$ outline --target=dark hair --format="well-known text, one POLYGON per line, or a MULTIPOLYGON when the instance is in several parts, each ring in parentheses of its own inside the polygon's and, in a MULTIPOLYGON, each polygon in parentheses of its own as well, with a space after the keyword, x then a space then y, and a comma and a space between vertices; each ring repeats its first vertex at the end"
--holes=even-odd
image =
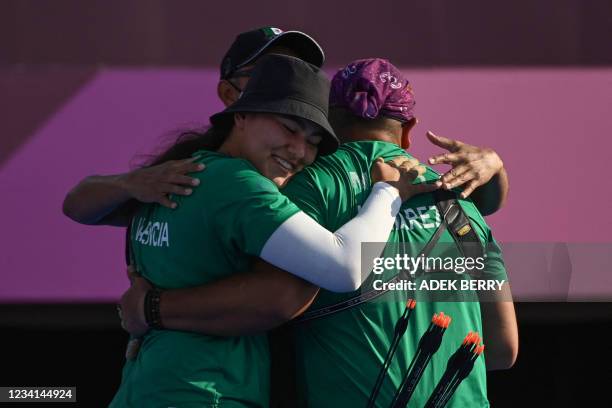
POLYGON ((227 138, 231 130, 232 126, 209 126, 211 127, 200 129, 193 129, 182 131, 174 139, 170 146, 157 155, 149 156, 148 160, 144 163, 143 167, 154 166, 172 160, 179 160, 189 158, 198 150, 205 150, 214 151, 218 150, 227 138))
MULTIPOLYGON (((177 136, 172 137, 173 140, 168 147, 160 149, 162 152, 156 155, 147 155, 137 167, 148 167, 157 165, 172 160, 179 160, 189 158, 198 150, 205 150, 214 151, 218 150, 228 137, 233 125, 233 121, 223 126, 212 126, 199 129, 194 129, 181 131, 177 136)), ((136 211, 142 203, 134 199, 130 199, 112 212, 114 214, 122 214, 130 218, 136 211)))

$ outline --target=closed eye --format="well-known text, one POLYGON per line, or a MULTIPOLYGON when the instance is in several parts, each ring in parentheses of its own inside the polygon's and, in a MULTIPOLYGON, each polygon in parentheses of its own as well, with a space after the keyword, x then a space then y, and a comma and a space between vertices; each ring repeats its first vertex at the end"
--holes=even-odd
POLYGON ((281 123, 282 125, 289 133, 294 134, 298 131, 290 127, 283 123, 281 123))

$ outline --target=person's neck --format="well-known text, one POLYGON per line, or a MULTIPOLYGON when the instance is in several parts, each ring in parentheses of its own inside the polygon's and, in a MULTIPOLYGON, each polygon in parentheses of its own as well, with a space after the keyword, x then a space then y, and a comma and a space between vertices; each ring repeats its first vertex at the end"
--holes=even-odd
POLYGON ((401 146, 401 138, 394 136, 384 132, 378 131, 353 131, 343 136, 345 142, 372 141, 378 141, 392 143, 401 146))
POLYGON ((220 147, 219 146, 218 152, 224 154, 228 156, 236 157, 240 157, 240 151, 239 144, 235 142, 237 142, 237 136, 234 129, 232 130, 226 139, 220 147))

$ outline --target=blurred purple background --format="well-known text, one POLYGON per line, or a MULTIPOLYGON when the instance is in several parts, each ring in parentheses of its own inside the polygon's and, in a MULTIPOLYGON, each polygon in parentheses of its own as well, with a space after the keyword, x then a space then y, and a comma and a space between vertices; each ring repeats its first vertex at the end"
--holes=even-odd
MULTIPOLYGON (((216 98, 217 64, 236 33, 270 23, 284 29, 303 29, 321 42, 328 56, 328 73, 357 57, 385 56, 404 69, 416 92, 419 124, 413 132, 414 154, 423 159, 439 150, 425 140, 426 131, 494 148, 503 158, 511 180, 510 198, 504 210, 486 219, 502 243, 567 242, 574 265, 570 281, 570 296, 603 296, 612 301, 612 282, 603 255, 609 254, 612 219, 607 213, 612 203, 607 167, 612 146, 612 55, 609 51, 611 4, 603 1, 522 1, 492 5, 484 1, 410 3, 378 2, 372 8, 351 7, 349 21, 346 8, 329 2, 289 3, 273 1, 265 7, 252 2, 232 9, 193 1, 89 1, 3 1, 0 18, 0 183, 4 193, 1 206, 5 218, 0 243, 0 302, 114 301, 126 287, 122 229, 80 226, 61 215, 62 198, 73 185, 86 175, 125 172, 136 155, 150 152, 169 131, 207 122, 208 116, 222 107, 216 98), (572 257, 573 245, 595 244, 598 267, 579 267, 581 256, 572 257)), ((520 254, 509 260, 511 277, 516 280, 515 295, 530 295, 529 288, 547 283, 549 278, 535 274, 555 263, 548 254, 557 250, 551 245, 541 252, 546 261, 523 264, 520 254)))

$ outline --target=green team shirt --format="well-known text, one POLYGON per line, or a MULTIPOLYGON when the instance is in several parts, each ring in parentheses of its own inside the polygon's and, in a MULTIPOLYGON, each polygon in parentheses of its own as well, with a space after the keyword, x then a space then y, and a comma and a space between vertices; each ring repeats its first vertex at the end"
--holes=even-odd
MULTIPOLYGON (((278 191, 273 181, 262 176, 249 162, 212 152, 200 151, 201 162, 206 164, 206 171, 193 174, 201 180, 201 186, 188 197, 175 196, 179 208, 173 210, 154 204, 143 205, 133 219, 130 237, 136 264, 142 274, 160 288, 169 289, 199 286, 230 275, 248 270, 254 256, 258 256, 269 236, 287 219, 300 210, 278 191)), ((231 337, 217 337, 170 330, 154 331, 147 334, 136 359, 125 364, 120 388, 111 405, 118 407, 269 407, 269 349, 266 335, 231 337)))
MULTIPOLYGON (((358 407, 365 406, 392 340, 396 322, 404 311, 407 293, 398 291, 390 291, 378 299, 336 314, 295 325, 295 333, 298 390, 301 406, 320 408, 358 407)), ((369 195, 371 187, 370 168, 376 158, 382 156, 387 160, 400 155, 410 156, 396 145, 383 142, 364 141, 345 144, 333 155, 320 158, 311 166, 293 178, 283 192, 305 212, 331 231, 335 231, 357 214, 359 208, 369 195)), ((418 302, 405 333, 395 355, 377 401, 377 407, 388 407, 415 353, 418 341, 429 326, 433 314, 442 311, 453 319, 445 334, 440 348, 428 365, 408 407, 423 407, 445 369, 448 359, 458 348, 469 331, 482 332, 480 309, 478 302, 418 302)), ((412 198, 403 204, 387 242, 417 242, 425 244, 437 229, 440 219, 432 194, 423 194, 412 198)), ((482 356, 477 360, 471 373, 461 384, 448 404, 449 407, 487 407, 485 362, 482 356)), ((483 244, 488 242, 486 272, 486 279, 507 279, 501 253, 482 217, 471 201, 459 200, 483 244)), ((338 294, 322 290, 310 310, 334 304, 360 293, 338 294)), ((446 231, 441 237, 439 243, 453 243, 451 235, 446 231)), ((424 177, 429 181, 440 176, 429 168, 424 177)))

